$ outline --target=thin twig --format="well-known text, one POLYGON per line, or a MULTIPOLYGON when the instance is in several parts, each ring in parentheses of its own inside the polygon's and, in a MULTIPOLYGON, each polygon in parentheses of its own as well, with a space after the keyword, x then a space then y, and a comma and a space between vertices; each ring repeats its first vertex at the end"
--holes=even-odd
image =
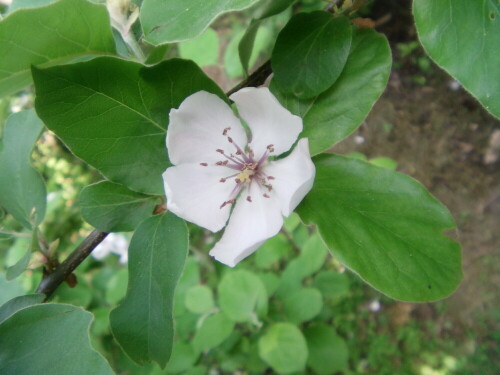
POLYGON ((262 85, 266 80, 272 72, 271 64, 271 60, 268 60, 252 74, 240 83, 226 93, 228 97, 229 96, 239 90, 245 87, 256 87, 262 85))
POLYGON ((45 294, 45 301, 48 299, 61 283, 65 281, 78 266, 87 258, 97 245, 101 243, 106 237, 109 234, 98 230, 94 230, 89 235, 53 272, 45 276, 40 283, 35 293, 45 294))

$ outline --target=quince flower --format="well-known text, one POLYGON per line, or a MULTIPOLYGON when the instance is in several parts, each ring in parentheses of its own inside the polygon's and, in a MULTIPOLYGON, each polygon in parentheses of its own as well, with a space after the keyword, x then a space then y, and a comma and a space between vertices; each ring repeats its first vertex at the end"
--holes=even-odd
POLYGON ((289 216, 312 187, 315 174, 315 168, 310 156, 307 137, 299 140, 294 150, 286 158, 271 160, 288 151, 295 142, 303 127, 301 118, 292 114, 282 106, 267 88, 245 88, 229 96, 252 133, 248 142, 246 132, 240 121, 234 114, 230 106, 216 95, 203 91, 198 92, 186 98, 177 109, 172 109, 166 139, 169 157, 174 166, 168 168, 163 175, 168 209, 180 217, 213 232, 218 232, 228 223, 221 238, 209 254, 219 261, 232 267, 255 251, 266 240, 279 232, 283 224, 283 216, 289 216))

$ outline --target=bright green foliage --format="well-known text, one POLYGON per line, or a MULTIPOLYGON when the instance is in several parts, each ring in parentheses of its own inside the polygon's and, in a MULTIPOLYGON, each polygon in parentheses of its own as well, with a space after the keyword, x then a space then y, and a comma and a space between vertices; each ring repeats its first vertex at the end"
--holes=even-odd
POLYGON ((31 229, 43 220, 46 208, 46 191, 44 182, 41 176, 30 164, 30 158, 32 150, 44 127, 42 123, 33 110, 13 114, 8 118, 0 145, 0 205, 25 227, 31 229))
POLYGON ((91 348, 88 333, 92 315, 80 308, 68 305, 54 304, 43 304, 27 307, 18 311, 0 324, 0 351, 2 355, 0 359, 0 373, 5 374, 27 375, 40 374, 63 375, 112 375, 113 371, 103 357, 91 348))
POLYGON ((252 54, 255 41, 259 28, 262 22, 258 20, 252 20, 249 26, 242 37, 238 45, 238 51, 241 64, 245 73, 248 73, 249 65, 252 54))
POLYGON ((257 322, 259 317, 263 317, 267 312, 267 295, 265 287, 260 279, 254 274, 248 271, 240 270, 227 272, 221 281, 218 288, 219 302, 222 311, 231 319, 236 322, 257 322))
POLYGON ((0 22, 0 50, 2 54, 0 61, 0 96, 12 93, 31 83, 30 65, 45 67, 59 64, 89 55, 115 53, 115 45, 111 31, 108 14, 104 6, 91 3, 85 0, 62 0, 48 6, 39 8, 24 9, 14 12, 0 22))
POLYGON ((413 8, 415 22, 420 40, 427 53, 435 62, 454 77, 473 95, 480 101, 483 106, 495 116, 500 118, 500 6, 497 0, 457 0, 449 1, 415 0, 413 8))
POLYGON ((295 325, 288 323, 276 323, 270 327, 266 333, 259 339, 259 354, 261 358, 273 368, 276 372, 283 374, 287 374, 303 370, 305 366, 308 354, 307 346, 304 337, 300 331, 295 325))
POLYGON ((278 262, 283 259, 285 259, 290 252, 290 246, 287 240, 283 234, 278 234, 264 243, 255 254, 255 263, 257 267, 264 269, 270 268, 278 262))
POLYGON ((206 0, 202 2, 195 0, 184 0, 181 2, 177 0, 144 0, 141 10, 141 22, 146 40, 155 45, 192 39, 203 32, 218 15, 232 11, 246 9, 258 0, 206 0))
POLYGON ((391 54, 387 39, 370 28, 353 32, 351 47, 348 59, 340 76, 332 86, 317 97, 310 99, 300 99, 290 94, 282 93, 280 87, 272 81, 270 88, 284 106, 293 113, 302 117, 304 121, 304 130, 300 137, 308 137, 311 154, 314 155, 326 150, 353 132, 363 121, 380 95, 384 90, 388 80, 391 66, 391 54))
POLYGON ((222 92, 193 62, 177 59, 172 59, 152 67, 146 67, 138 63, 110 57, 101 57, 86 62, 55 67, 44 70, 34 69, 33 73, 37 94, 35 105, 38 113, 49 129, 55 132, 65 143, 73 153, 98 170, 112 182, 120 183, 133 190, 144 193, 163 194, 162 174, 169 165, 165 144, 165 133, 170 109, 178 107, 185 97, 200 90, 212 92, 224 97, 222 92))
POLYGON ((121 305, 112 311, 110 318, 112 331, 117 341, 130 358, 139 364, 153 360, 164 368, 172 351, 173 329, 172 310, 174 291, 184 265, 188 246, 187 231, 185 223, 170 213, 150 217, 142 223, 135 232, 129 248, 129 282, 127 294, 121 305))
POLYGON ((128 272, 127 268, 121 268, 120 270, 116 271, 107 283, 105 291, 105 296, 106 302, 113 306, 117 304, 125 297, 127 289, 128 276, 128 272))
POLYGON ((170 360, 166 368, 168 374, 184 373, 188 370, 192 368, 198 357, 193 348, 190 344, 182 342, 177 342, 173 348, 172 355, 170 360))
POLYGON ((291 94, 304 99, 315 97, 330 87, 340 75, 348 58, 351 42, 351 27, 346 17, 339 17, 335 18, 329 13, 321 11, 309 13, 299 13, 292 18, 278 36, 272 55, 272 64, 275 82, 280 88, 280 93, 291 94))
POLYGON ((349 282, 347 276, 336 271, 331 270, 329 271, 324 271, 320 272, 315 276, 314 281, 314 286, 320 291, 324 298, 329 298, 336 299, 341 298, 345 296, 349 293, 349 282))
POLYGON ((208 312, 214 308, 214 302, 212 292, 210 288, 204 285, 196 285, 187 290, 185 297, 185 304, 188 310, 196 314, 203 314, 208 312))
POLYGON ((4 304, 0 306, 0 323, 1 323, 18 311, 27 307, 40 303, 44 300, 45 296, 41 294, 32 294, 28 295, 16 297, 10 300, 4 304))
POLYGON ((180 57, 193 60, 200 67, 217 64, 219 52, 219 38, 216 32, 209 27, 204 33, 195 39, 181 43, 178 45, 180 57))
POLYGON ((91 185, 82 190, 79 203, 81 210, 82 217, 90 224, 101 231, 108 232, 122 232, 134 230, 141 221, 152 215, 155 206, 158 200, 157 197, 146 195, 132 191, 121 185, 105 181, 91 185))
POLYGON ((58 0, 13 0, 7 11, 12 12, 19 9, 38 7, 47 5, 56 1, 58 0))
POLYGON ((259 13, 259 18, 262 19, 275 15, 282 12, 298 0, 265 0, 265 5, 262 6, 259 13))
POLYGON ((205 318, 197 330, 193 339, 193 347, 199 352, 200 352, 214 348, 218 346, 228 338, 233 331, 235 323, 231 320, 223 313, 216 313, 205 318))
POLYGON ((284 311, 288 321, 292 323, 299 324, 310 320, 319 314, 323 306, 322 296, 320 291, 314 288, 301 288, 295 291, 290 291, 284 298, 284 311))
POLYGON ((333 328, 324 324, 314 324, 306 328, 304 332, 307 342, 309 354, 307 364, 319 375, 327 375, 336 373, 347 368, 348 362, 348 349, 344 340, 338 336, 333 328))
POLYGON ((298 213, 306 223, 318 225, 320 233, 335 257, 377 289, 393 298, 409 301, 431 301, 443 298, 453 292, 462 278, 460 246, 443 234, 444 230, 454 228, 455 224, 448 210, 425 190, 421 184, 407 176, 354 159, 331 155, 315 157, 316 177, 313 189, 299 207, 298 213))

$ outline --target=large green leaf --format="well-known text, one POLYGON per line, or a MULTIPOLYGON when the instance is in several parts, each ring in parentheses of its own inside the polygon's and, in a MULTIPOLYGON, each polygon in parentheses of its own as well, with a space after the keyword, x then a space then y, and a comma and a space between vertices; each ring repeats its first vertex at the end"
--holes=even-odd
POLYGON ((112 57, 101 57, 86 62, 55 67, 43 70, 34 69, 33 74, 37 92, 35 106, 38 113, 49 129, 55 132, 72 151, 76 155, 97 169, 112 182, 120 183, 135 191, 156 194, 163 194, 163 184, 161 175, 169 165, 165 144, 165 131, 168 121, 168 114, 171 108, 178 107, 185 97, 200 90, 212 92, 224 97, 223 92, 191 61, 172 59, 151 67, 146 67, 141 64, 112 57))
POLYGON ((134 192, 121 185, 112 183, 107 181, 103 181, 96 184, 90 185, 83 189, 80 195, 80 205, 82 217, 89 223, 96 228, 105 232, 116 232, 133 231, 142 220, 152 215, 157 199, 157 197, 134 192))
POLYGON ((42 303, 46 296, 42 294, 30 294, 32 295, 19 296, 12 299, 8 301, 4 304, 0 306, 0 323, 1 323, 18 311, 27 307, 40 303, 42 303))
POLYGON ((39 374, 62 375, 112 375, 113 371, 103 357, 90 347, 88 331, 93 315, 75 306, 55 304, 39 304, 21 309, 0 324, 0 373, 5 374, 28 375, 39 374))
POLYGON ((298 213, 307 224, 317 224, 321 235, 333 254, 337 258, 375 288, 393 298, 408 301, 431 301, 443 298, 453 292, 462 278, 460 245, 443 234, 444 230, 454 228, 455 224, 448 210, 419 183, 408 176, 358 160, 334 155, 324 155, 314 158, 316 167, 316 179, 312 190, 299 207, 298 213))
POLYGON ((241 10, 247 8, 258 0, 185 0, 181 1, 175 0, 144 0, 141 9, 141 13, 140 17, 146 41, 155 45, 160 44, 175 42, 191 39, 201 34, 217 16, 230 11, 241 10))
POLYGON ((2 54, 0 61, 0 96, 12 93, 31 83, 30 66, 33 65, 45 67, 58 64, 87 55, 107 54, 115 52, 115 45, 111 31, 109 17, 105 7, 82 0, 62 0, 41 8, 21 9, 11 14, 0 22, 0 50, 2 54))
POLYGON ((266 333, 259 339, 258 348, 260 357, 273 368, 276 372, 283 374, 296 372, 304 369, 308 355, 308 351, 306 342, 300 330, 294 325, 290 323, 276 323, 270 327, 266 333))
POLYGON ((340 75, 348 58, 351 42, 351 27, 347 18, 343 17, 334 18, 330 13, 322 11, 317 11, 309 13, 299 13, 293 17, 279 34, 275 44, 271 60, 274 74, 275 83, 279 85, 281 92, 293 94, 300 98, 310 98, 318 95, 330 87, 340 75))
POLYGON ((27 228, 31 229, 33 224, 38 225, 44 218, 46 207, 46 191, 44 182, 41 176, 30 164, 30 158, 33 147, 43 130, 44 126, 33 110, 29 110, 12 114, 7 120, 0 148, 0 206, 4 207, 10 214, 27 228))
POLYGON ((302 117, 304 121, 304 130, 301 136, 308 137, 311 153, 314 155, 326 150, 349 135, 361 124, 384 89, 387 83, 391 66, 391 54, 387 39, 370 28, 353 32, 351 47, 348 59, 340 76, 332 86, 317 97, 310 99, 299 99, 291 94, 286 94, 280 91, 280 87, 272 80, 270 88, 284 106, 294 113, 302 117))
POLYGON ((171 354, 173 337, 173 305, 174 291, 183 269, 187 253, 188 243, 188 236, 186 223, 170 213, 166 213, 147 219, 136 229, 129 248, 129 282, 127 294, 121 305, 111 312, 110 319, 113 334, 120 345, 132 360, 140 364, 151 360, 155 361, 163 368, 166 364, 171 354))
POLYGON ((500 117, 500 3, 496 0, 457 0, 449 1, 415 0, 413 8, 415 22, 420 40, 426 51, 435 62, 454 77, 473 95, 480 101, 482 105, 496 117, 500 117))

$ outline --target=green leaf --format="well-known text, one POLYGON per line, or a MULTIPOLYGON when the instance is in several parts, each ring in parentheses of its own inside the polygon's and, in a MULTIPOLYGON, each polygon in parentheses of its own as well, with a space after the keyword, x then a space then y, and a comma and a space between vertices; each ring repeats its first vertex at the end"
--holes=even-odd
POLYGON ((122 268, 113 274, 113 275, 109 280, 106 286, 105 294, 105 298, 107 303, 113 306, 117 304, 125 297, 127 289, 128 276, 128 272, 127 268, 122 268))
POLYGON ((455 290, 462 277, 460 245, 443 234, 444 230, 454 228, 455 224, 448 210, 438 201, 418 182, 407 176, 354 159, 333 155, 324 155, 314 158, 316 167, 316 179, 312 190, 298 208, 298 213, 306 224, 317 224, 320 233, 335 257, 375 288, 393 298, 408 301, 432 301, 446 297, 455 290))
POLYGON ((291 250, 290 244, 286 238, 283 234, 278 234, 265 242, 259 249, 256 253, 254 259, 256 266, 261 269, 267 269, 272 267, 276 263, 290 254, 291 250))
POLYGON ((174 374, 181 373, 185 374, 187 370, 192 369, 198 358, 198 355, 190 344, 181 341, 177 341, 174 345, 171 358, 166 368, 168 374, 174 374))
POLYGON ((188 310, 196 314, 203 314, 208 312, 214 308, 214 304, 212 292, 208 286, 204 285, 196 285, 187 290, 185 297, 185 304, 188 310))
POLYGON ((27 307, 37 304, 42 303, 46 295, 40 294, 32 294, 28 295, 16 297, 10 300, 1 306, 0 307, 0 323, 1 323, 18 311, 27 307))
POLYGON ((347 18, 343 17, 334 18, 332 14, 322 11, 307 13, 299 13, 293 17, 279 34, 273 51, 271 61, 273 69, 275 83, 281 87, 280 91, 287 94, 292 94, 303 99, 315 97, 330 87, 339 77, 348 58, 352 36, 351 27, 347 18))
POLYGON ((38 227, 35 227, 32 232, 32 237, 30 243, 30 245, 21 258, 11 267, 7 268, 6 273, 6 279, 10 281, 10 280, 14 279, 24 272, 28 266, 31 259, 31 256, 34 251, 38 249, 39 246, 38 241, 38 227))
POLYGON ((349 281, 346 274, 337 272, 337 271, 330 270, 318 273, 314 279, 314 286, 320 291, 324 298, 340 298, 348 295, 349 291, 349 281))
POLYGON ((267 2, 259 11, 259 19, 267 18, 282 12, 298 0, 267 0, 267 2))
POLYGON ((308 354, 307 345, 303 335, 297 327, 290 323, 276 323, 270 327, 268 331, 259 339, 258 346, 260 357, 274 369, 277 373, 287 374, 303 370, 305 366, 308 354))
POLYGON ((30 8, 45 6, 52 3, 56 1, 57 0, 15 0, 9 5, 8 10, 9 13, 19 9, 30 8))
POLYGON ((397 166, 397 162, 393 159, 386 157, 377 157, 369 160, 370 163, 374 165, 392 170, 396 170, 397 166))
POLYGON ((152 215, 157 201, 157 197, 142 194, 134 192, 121 185, 102 180, 101 182, 88 186, 81 191, 80 196, 80 204, 81 214, 85 221, 101 231, 108 232, 121 232, 132 231, 138 226, 140 222, 152 215))
POLYGON ((314 370, 315 374, 322 375, 330 375, 346 369, 348 365, 348 349, 346 343, 341 337, 337 335, 334 329, 325 324, 314 324, 306 328, 304 333, 306 338, 309 352, 309 356, 307 362, 308 366, 314 370))
POLYGON ((18 296, 25 294, 25 290, 21 284, 18 280, 7 281, 5 277, 4 273, 0 273, 0 305, 2 305, 8 301, 18 296))
POLYGON ((106 8, 102 5, 93 4, 84 0, 62 0, 44 7, 19 10, 9 15, 0 22, 0 50, 2 54, 0 61, 0 97, 12 93, 31 83, 30 65, 44 67, 63 63, 88 55, 115 53, 115 45, 111 31, 109 17, 106 8))
POLYGON ((63 375, 112 375, 113 371, 103 357, 90 346, 89 335, 89 328, 93 315, 75 306, 54 304, 39 304, 22 309, 0 324, 0 351, 2 355, 0 359, 0 373, 5 374, 27 375, 40 374, 63 375))
POLYGON ((191 61, 172 59, 151 67, 113 57, 101 57, 86 62, 55 67, 43 70, 32 69, 37 93, 35 104, 38 113, 49 129, 53 131, 70 149, 73 153, 98 170, 110 181, 122 184, 134 191, 150 194, 163 194, 163 183, 161 175, 169 165, 165 144, 165 133, 170 109, 178 107, 183 100, 192 93, 202 90, 212 92, 225 99, 224 93, 191 61))
POLYGON ((110 317, 111 328, 116 340, 131 359, 140 364, 153 360, 164 368, 171 354, 173 335, 173 322, 172 315, 174 290, 182 271, 186 257, 188 245, 188 235, 186 226, 184 222, 170 213, 154 216, 141 223, 134 233, 129 249, 129 281, 127 294, 121 305, 112 311, 110 317))
POLYGON ((311 320, 320 313, 323 307, 323 303, 322 296, 319 290, 312 288, 301 288, 288 294, 284 299, 284 311, 288 319, 286 319, 292 323, 299 324, 311 320))
POLYGON ((217 313, 207 317, 202 323, 198 330, 196 332, 192 343, 196 351, 200 352, 217 347, 229 337, 233 331, 234 327, 234 322, 228 318, 224 313, 217 313))
POLYGON ((222 279, 218 287, 219 304, 222 311, 231 319, 236 322, 257 322, 257 317, 265 316, 267 312, 267 295, 265 287, 259 277, 249 271, 241 270, 227 272, 222 279))
POLYGON ((30 165, 30 157, 32 150, 42 131, 44 126, 33 110, 27 110, 10 115, 5 126, 2 141, 0 145, 0 206, 4 207, 13 217, 27 228, 31 229, 43 220, 46 209, 46 191, 44 182, 40 174, 30 165))
POLYGON ((315 98, 309 99, 299 99, 292 95, 282 93, 273 78, 270 87, 281 103, 293 113, 302 117, 304 121, 304 130, 300 136, 309 138, 310 149, 312 156, 326 150, 352 133, 363 121, 380 95, 384 90, 388 80, 391 66, 391 55, 389 45, 385 37, 371 29, 365 29, 353 32, 351 47, 348 59, 340 76, 330 88, 315 98))
POLYGON ((428 54, 436 63, 459 81, 470 93, 478 99, 485 108, 495 116, 500 118, 500 7, 497 0, 480 0, 474 1, 464 0, 444 1, 422 0, 414 0, 413 12, 420 41, 428 54))
POLYGON ((255 41, 259 28, 262 22, 258 20, 252 20, 248 28, 247 28, 238 45, 238 52, 241 64, 243 68, 245 74, 248 74, 249 65, 252 54, 255 41))
POLYGON ((180 57, 193 60, 200 67, 212 65, 216 65, 218 60, 219 50, 219 39, 217 33, 209 27, 204 33, 195 39, 181 43, 178 45, 180 57))
POLYGON ((177 0, 144 0, 142 5, 140 18, 146 41, 154 45, 175 42, 192 39, 199 35, 212 23, 214 19, 220 15, 231 11, 242 10, 254 4, 257 0, 206 0, 202 2, 195 0, 184 0, 180 2, 177 0))

